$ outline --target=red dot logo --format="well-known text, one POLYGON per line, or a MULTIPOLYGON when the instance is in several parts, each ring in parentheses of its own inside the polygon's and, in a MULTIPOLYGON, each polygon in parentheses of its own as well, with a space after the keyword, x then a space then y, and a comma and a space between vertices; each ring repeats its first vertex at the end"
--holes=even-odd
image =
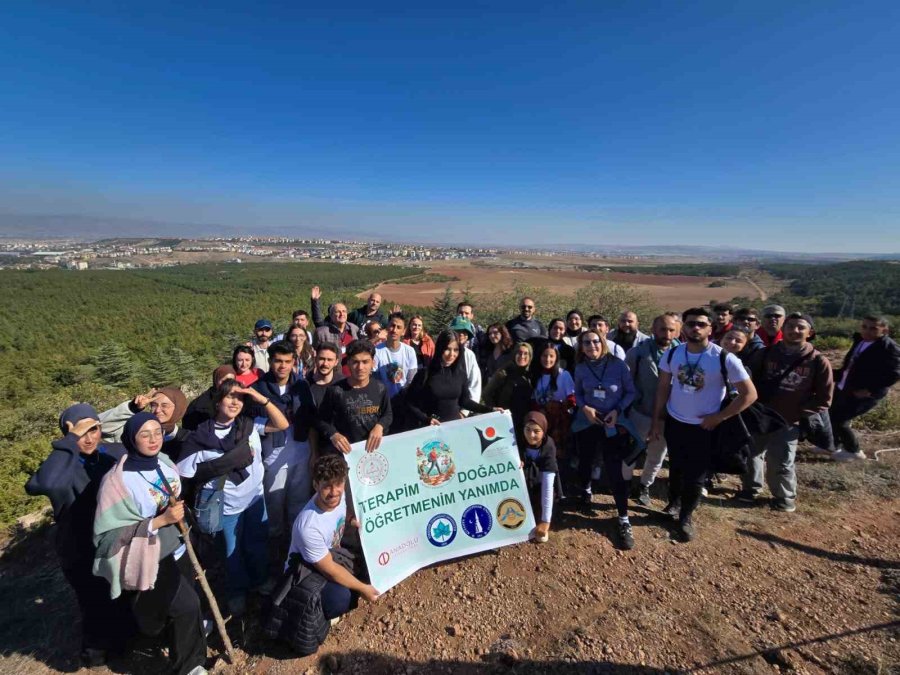
POLYGON ((496 430, 492 427, 488 427, 485 431, 485 437, 488 438, 493 438, 496 434, 496 430))
POLYGON ((382 552, 378 558, 379 565, 383 566, 387 565, 390 559, 390 554, 387 552, 382 552))

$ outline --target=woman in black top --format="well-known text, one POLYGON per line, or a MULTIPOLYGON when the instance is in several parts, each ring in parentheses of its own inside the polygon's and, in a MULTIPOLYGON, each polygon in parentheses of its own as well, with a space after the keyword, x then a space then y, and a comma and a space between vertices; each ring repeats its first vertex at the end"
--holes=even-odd
MULTIPOLYGON (((566 332, 566 324, 562 319, 558 318, 552 320, 548 325, 548 342, 554 346, 558 352, 559 368, 566 370, 571 374, 574 374, 576 355, 574 348, 569 345, 565 340, 566 332)), ((543 349, 535 349, 536 353, 543 349)))
POLYGON ((445 330, 440 333, 436 341, 434 357, 426 370, 419 371, 411 384, 407 399, 408 411, 412 420, 419 426, 433 425, 461 419, 460 409, 465 409, 473 412, 486 413, 495 409, 472 400, 469 394, 466 371, 460 355, 460 349, 457 337, 453 331, 445 330))
POLYGON ((513 341, 508 330, 503 323, 494 323, 489 326, 486 332, 487 339, 480 350, 480 354, 476 355, 482 372, 482 381, 486 383, 499 370, 512 362, 511 352, 513 345, 513 341))

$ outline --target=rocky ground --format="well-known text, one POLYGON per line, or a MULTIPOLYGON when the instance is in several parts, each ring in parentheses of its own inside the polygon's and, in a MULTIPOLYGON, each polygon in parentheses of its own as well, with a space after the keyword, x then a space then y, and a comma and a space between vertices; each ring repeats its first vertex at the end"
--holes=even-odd
MULTIPOLYGON (((801 483, 799 507, 795 514, 774 513, 763 505, 743 509, 729 499, 738 484, 730 478, 712 493, 699 513, 697 540, 689 544, 672 543, 669 522, 655 510, 662 507, 663 478, 653 509, 634 508, 636 549, 626 552, 614 549, 614 510, 610 496, 597 496, 593 515, 562 511, 549 544, 514 546, 421 571, 372 604, 359 607, 336 626, 317 655, 298 659, 285 649, 262 642, 257 617, 228 627, 240 649, 238 665, 216 664, 216 671, 227 673, 480 673, 507 672, 530 673, 885 673, 900 672, 900 453, 885 453, 879 462, 839 466, 804 453, 799 468, 801 483)), ((0 672, 73 672, 78 669, 77 610, 50 552, 47 529, 36 528, 9 540, 0 559, 0 595, 5 601, 0 627, 0 672)), ((165 661, 157 643, 148 640, 130 659, 114 662, 104 672, 166 673, 165 661)), ((900 444, 897 433, 869 437, 870 448, 900 444)))

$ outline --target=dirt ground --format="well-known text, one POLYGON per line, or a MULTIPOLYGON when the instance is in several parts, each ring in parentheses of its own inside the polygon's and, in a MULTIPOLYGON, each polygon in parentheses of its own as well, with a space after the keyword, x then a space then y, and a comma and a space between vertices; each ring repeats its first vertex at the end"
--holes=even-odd
POLYGON ((464 263, 436 263, 428 266, 428 271, 459 279, 452 282, 430 282, 415 284, 382 284, 359 295, 365 297, 373 290, 379 291, 388 301, 417 306, 430 306, 435 298, 442 293, 448 284, 459 293, 468 286, 474 293, 506 292, 516 284, 543 287, 554 293, 566 294, 596 281, 607 281, 626 284, 650 295, 661 306, 673 311, 682 311, 690 307, 709 303, 711 299, 726 301, 738 296, 758 297, 759 288, 744 279, 646 274, 633 274, 617 272, 599 273, 575 270, 571 265, 552 269, 513 268, 502 266, 476 266, 464 263), (721 282, 723 286, 709 287, 711 282, 721 282))
MULTIPOLYGON (((238 667, 217 663, 216 672, 269 674, 342 672, 369 675, 396 673, 677 673, 893 673, 900 667, 900 496, 900 455, 888 452, 879 462, 839 466, 802 452, 799 467, 801 486, 796 514, 774 513, 764 506, 741 508, 728 498, 738 486, 732 477, 716 488, 698 512, 698 538, 688 545, 672 543, 669 523, 661 514, 666 474, 655 484, 653 509, 633 508, 636 548, 626 553, 614 548, 614 508, 609 495, 596 496, 593 515, 558 510, 548 545, 523 544, 443 564, 417 573, 371 605, 362 605, 336 625, 317 655, 297 659, 287 649, 262 642, 258 619, 229 623, 229 632, 240 649, 238 667)), ((0 596, 5 600, 0 626, 0 673, 77 672, 78 611, 54 560, 47 527, 8 541, 0 559, 0 596)), ((147 639, 130 658, 95 672, 167 673, 159 644, 147 639)), ((897 433, 871 436, 865 443, 868 450, 900 441, 897 433)))

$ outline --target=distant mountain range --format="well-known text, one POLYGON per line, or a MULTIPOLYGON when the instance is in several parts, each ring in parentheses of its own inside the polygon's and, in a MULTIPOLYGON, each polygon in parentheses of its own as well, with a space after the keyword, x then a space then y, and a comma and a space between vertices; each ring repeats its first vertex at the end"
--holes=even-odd
MULTIPOLYGON (((69 214, 49 214, 45 215, 0 213, 0 239, 20 238, 37 239, 70 239, 90 241, 113 238, 173 237, 183 239, 228 238, 252 235, 280 237, 349 239, 360 241, 387 241, 450 246, 495 246, 484 242, 449 242, 429 241, 419 233, 416 237, 407 239, 385 237, 381 231, 374 237, 370 231, 362 232, 351 228, 280 226, 246 227, 208 223, 177 223, 138 218, 104 217, 69 214)), ((543 244, 523 245, 515 247, 520 249, 569 252, 574 255, 587 253, 628 256, 703 257, 709 260, 729 261, 763 258, 769 261, 835 261, 857 259, 900 260, 900 252, 874 254, 848 252, 814 253, 775 251, 724 246, 656 245, 627 246, 619 245, 560 245, 550 242, 543 244)))

